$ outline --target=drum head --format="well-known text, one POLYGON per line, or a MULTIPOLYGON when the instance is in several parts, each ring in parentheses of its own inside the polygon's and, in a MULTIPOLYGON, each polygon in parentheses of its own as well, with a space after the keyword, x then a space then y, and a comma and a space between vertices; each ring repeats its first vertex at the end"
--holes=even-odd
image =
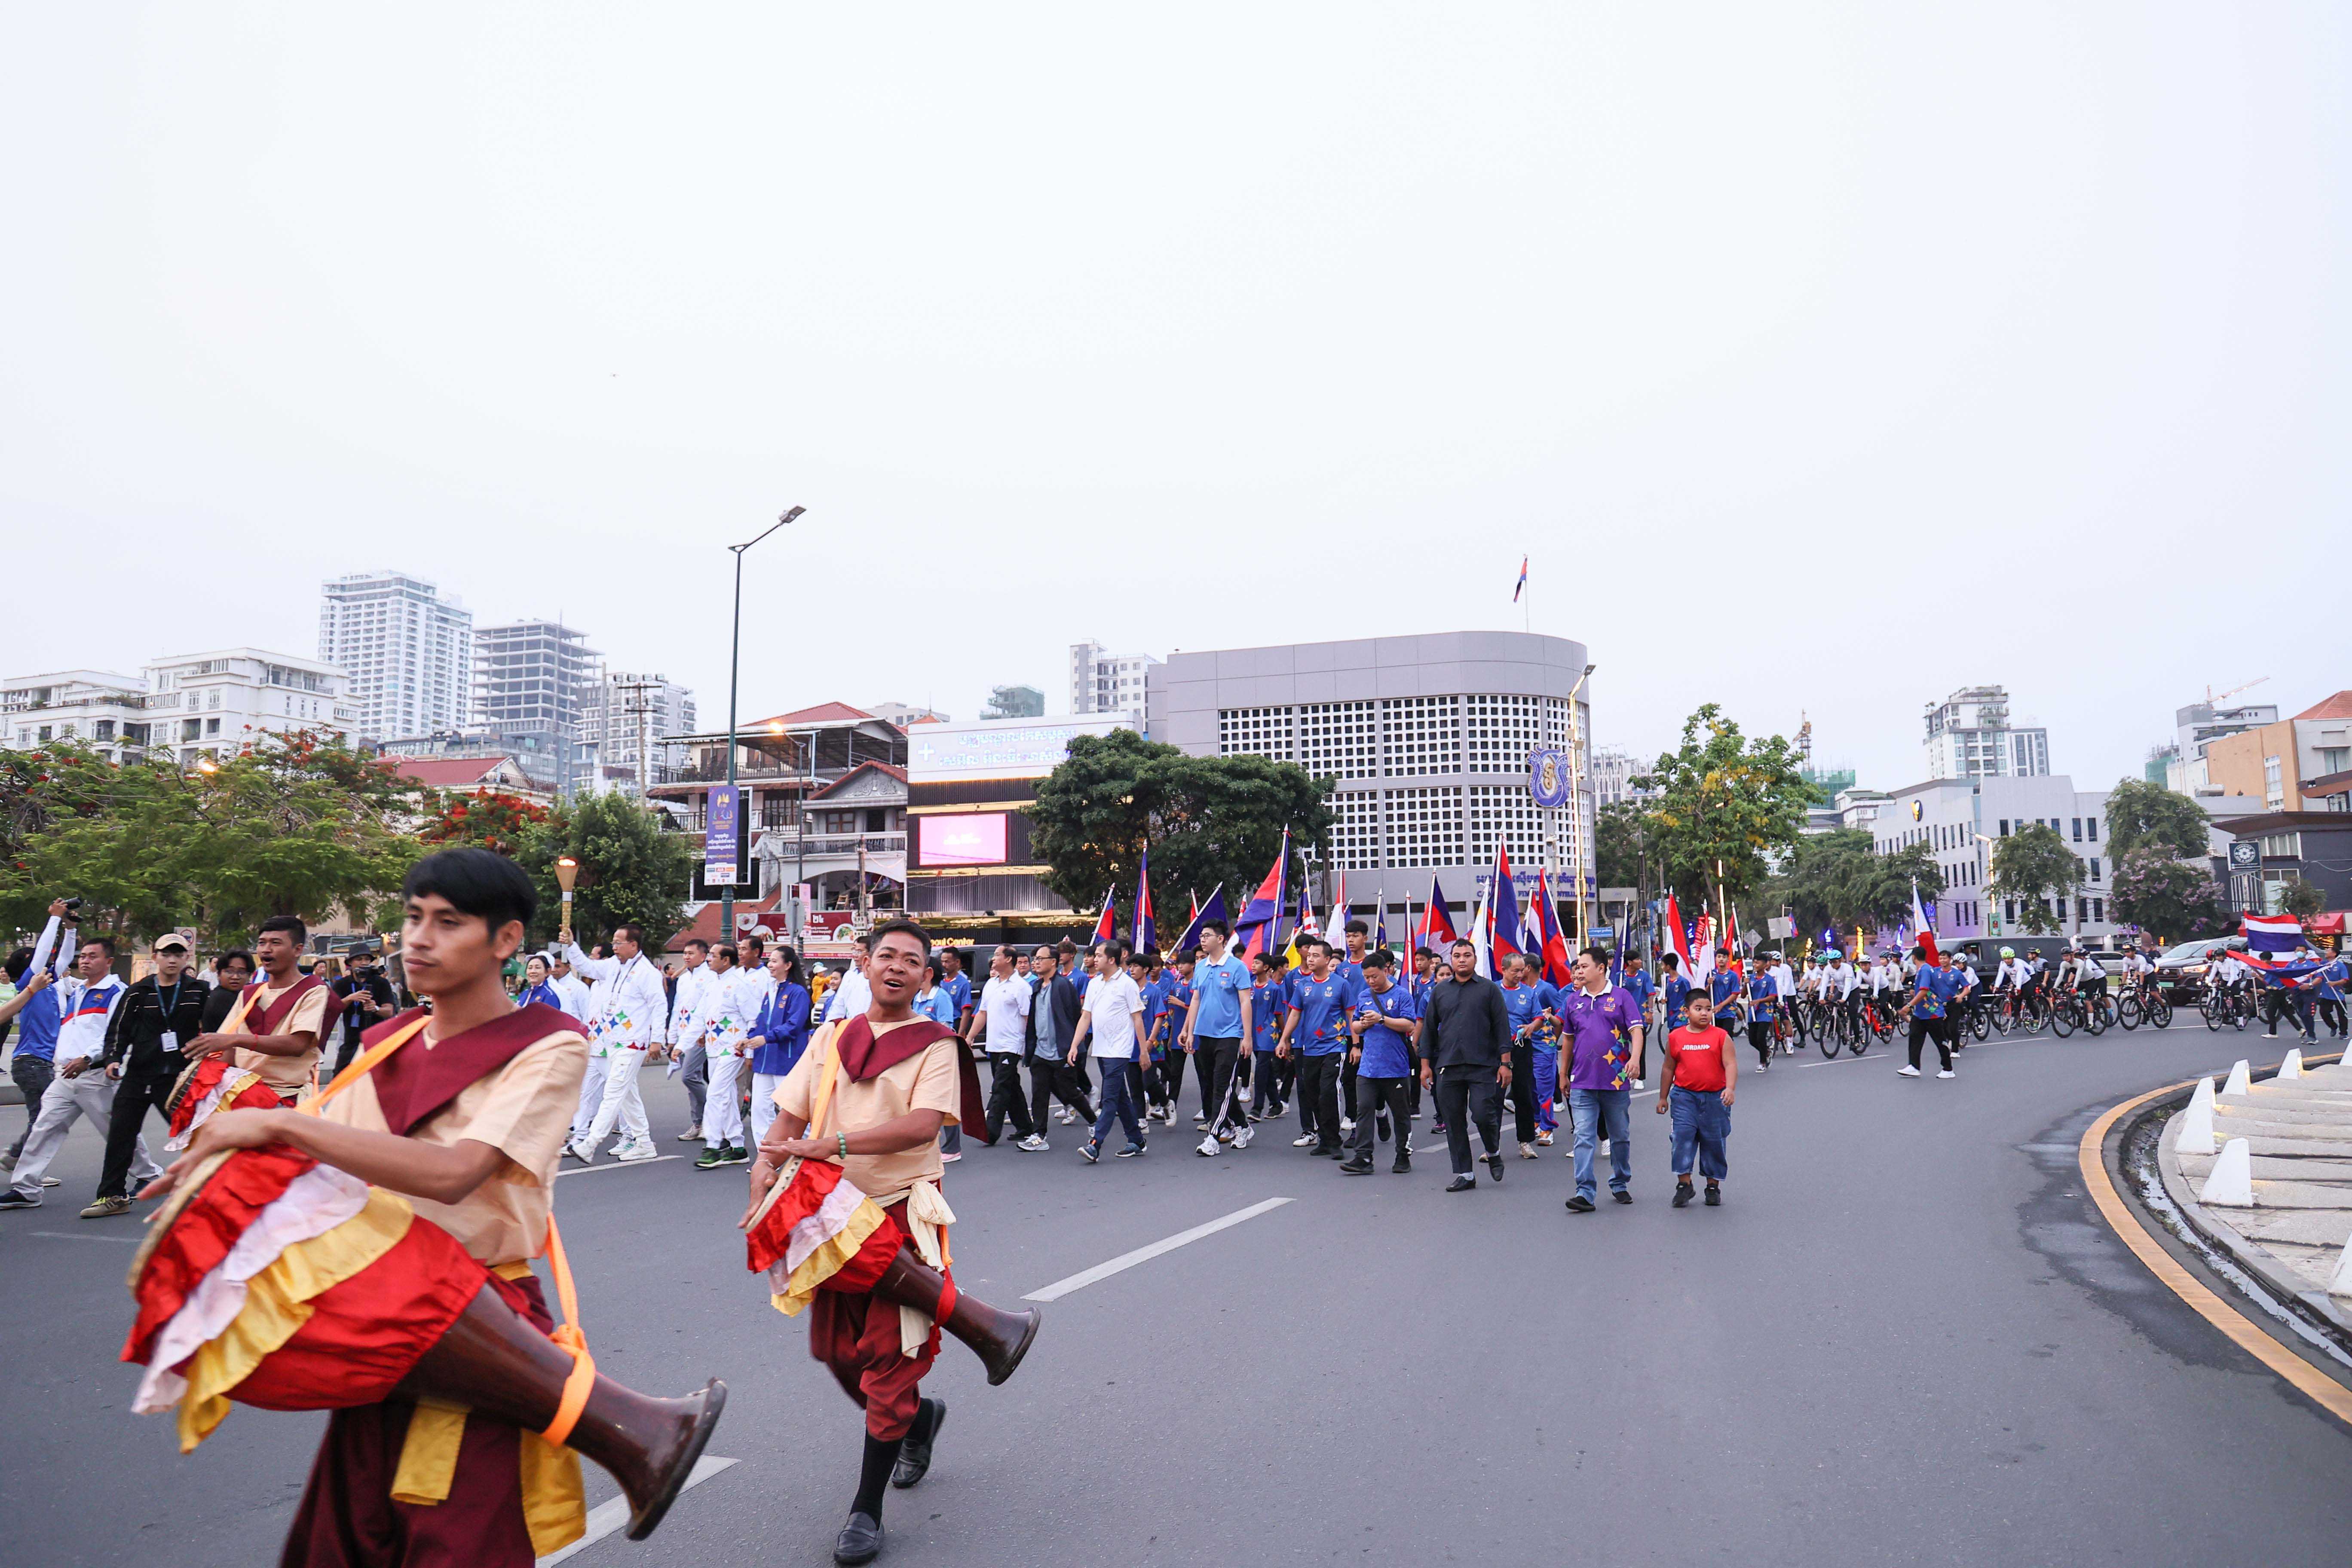
POLYGON ((177 1183, 173 1190, 149 1217, 147 1233, 141 1241, 126 1278, 129 1288, 136 1293, 142 1275, 159 1242, 208 1182, 237 1150, 220 1150, 206 1157, 177 1183))
POLYGON ((213 1058, 208 1057, 192 1063, 179 1075, 163 1107, 163 1114, 167 1122, 174 1115, 191 1089, 194 1080, 213 1058))

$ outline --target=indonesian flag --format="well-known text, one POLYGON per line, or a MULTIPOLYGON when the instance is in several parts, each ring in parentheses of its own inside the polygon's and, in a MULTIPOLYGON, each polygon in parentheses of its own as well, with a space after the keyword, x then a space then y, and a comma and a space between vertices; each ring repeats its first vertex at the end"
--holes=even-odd
POLYGON ((1937 943, 1934 924, 1923 909, 1915 880, 1912 885, 1912 898, 1911 917, 1916 937, 1927 961, 1932 963, 1941 963, 1937 943))
POLYGON ((2246 941, 2250 951, 2256 952, 2290 952, 2305 944, 2301 922, 2292 915, 2264 916, 2247 914, 2242 918, 2242 934, 2246 941))
POLYGON ((1692 978, 1696 973, 1692 964, 1692 956, 1676 898, 1670 891, 1666 898, 1665 921, 1672 949, 1676 954, 1685 978, 1692 978))
POLYGON ((1689 956, 1696 966, 1688 972, 1695 984, 1699 977, 1711 973, 1715 966, 1716 953, 1712 915, 1703 914, 1696 921, 1694 951, 1689 956))
POLYGON ((843 1166, 829 1161, 798 1159, 782 1174, 747 1233, 747 1268, 769 1273, 772 1306, 788 1316, 799 1313, 821 1287, 848 1268, 877 1280, 898 1250, 902 1240, 883 1209, 845 1179, 843 1166))

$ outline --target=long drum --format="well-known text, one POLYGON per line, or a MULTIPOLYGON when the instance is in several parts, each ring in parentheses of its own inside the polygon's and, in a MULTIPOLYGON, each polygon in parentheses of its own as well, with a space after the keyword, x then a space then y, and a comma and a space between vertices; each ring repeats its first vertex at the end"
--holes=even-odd
POLYGON ((212 1054, 190 1066, 180 1075, 164 1103, 163 1111, 169 1125, 166 1151, 177 1152, 187 1148, 203 1122, 221 1109, 275 1109, 282 1103, 276 1089, 266 1084, 257 1073, 236 1067, 225 1054, 212 1054))

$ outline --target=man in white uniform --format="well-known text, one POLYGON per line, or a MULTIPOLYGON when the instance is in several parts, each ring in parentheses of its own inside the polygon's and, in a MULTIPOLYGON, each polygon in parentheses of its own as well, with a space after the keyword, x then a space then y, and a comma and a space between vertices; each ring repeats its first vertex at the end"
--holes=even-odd
POLYGON ((656 1158, 637 1080, 647 1052, 663 1033, 667 997, 661 973, 641 951, 642 931, 635 925, 623 925, 614 932, 614 958, 595 960, 574 943, 564 953, 574 971, 596 985, 589 1023, 593 1033, 591 1073, 595 1072, 595 1051, 605 1052, 601 1100, 586 1133, 568 1146, 573 1157, 588 1163, 618 1124, 623 1138, 613 1152, 622 1161, 656 1158))
POLYGON ((688 1103, 689 1127, 677 1137, 679 1142, 691 1142, 699 1137, 709 1079, 707 1047, 697 1034, 690 1038, 688 1032, 716 986, 719 973, 710 962, 710 945, 695 937, 683 943, 688 965, 678 975, 671 1002, 666 1042, 678 1058, 688 1103))
POLYGON ((678 1042, 703 1052, 707 1073, 707 1093, 699 1131, 707 1148, 696 1163, 698 1170, 749 1162, 742 1142, 741 1108, 735 1086, 741 1044, 758 1014, 762 991, 758 972, 739 968, 735 944, 722 942, 711 951, 708 981, 694 1014, 681 1023, 678 1042))

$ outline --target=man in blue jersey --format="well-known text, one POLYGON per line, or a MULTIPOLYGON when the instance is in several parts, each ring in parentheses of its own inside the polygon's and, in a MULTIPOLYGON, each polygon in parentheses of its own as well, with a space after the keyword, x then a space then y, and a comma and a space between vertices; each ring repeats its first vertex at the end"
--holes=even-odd
POLYGON ((1249 959, 1253 981, 1251 1000, 1252 1038, 1246 1063, 1251 1087, 1250 1117, 1253 1122, 1279 1119, 1285 1110, 1278 1078, 1276 1050, 1289 1007, 1288 989, 1279 954, 1261 952, 1249 959))
MULTIPOLYGON (((1362 920, 1349 920, 1343 927, 1345 956, 1335 955, 1334 971, 1351 986, 1350 1015, 1365 994, 1364 960, 1369 941, 1369 927, 1362 920)), ((1339 1086, 1342 1136, 1352 1128, 1352 1112, 1357 1068, 1351 1053, 1344 1061, 1339 1086)))
MULTIPOLYGON (((62 918, 68 912, 62 898, 50 905, 49 918, 36 948, 10 954, 8 974, 18 994, 0 1010, 0 1019, 15 1018, 19 1037, 12 1061, 12 1076, 22 1095, 26 1120, 26 1128, 0 1159, 0 1171, 13 1170, 54 1075, 54 1057, 61 1015, 54 985, 58 976, 48 961, 56 948, 62 918)), ((55 1178, 47 1178, 44 1184, 55 1184, 55 1178)))
POLYGON ((1515 952, 1505 958, 1502 994, 1511 1029, 1512 1104, 1520 1156, 1530 1160, 1538 1157, 1538 1138, 1549 1144, 1549 1131, 1540 1125, 1542 1114, 1549 1110, 1550 1094, 1538 1092, 1537 1058, 1546 1047, 1557 1052, 1557 1031, 1540 1028, 1545 1020, 1558 1025, 1558 990, 1541 979, 1538 963, 1533 955, 1515 952))
POLYGON ((1391 1171, 1402 1175, 1410 1172, 1412 1121, 1407 1084, 1415 1074, 1412 1044, 1420 1016, 1409 988, 1394 980, 1395 959, 1386 948, 1369 953, 1363 963, 1365 987, 1349 1026, 1349 1055, 1356 1068, 1354 1115, 1350 1155, 1339 1167, 1346 1173, 1361 1174, 1372 1172, 1376 1123, 1382 1137, 1393 1124, 1398 1145, 1391 1171))
POLYGON ((1213 1158, 1224 1144, 1247 1147, 1250 1123, 1238 1084, 1241 1064, 1254 1034, 1256 994, 1249 965, 1228 951, 1229 929, 1223 921, 1213 920, 1202 925, 1199 952, 1180 955, 1189 969, 1185 1008, 1179 1047, 1192 1057, 1205 1107, 1213 1107, 1197 1153, 1213 1158))
POLYGON ((1329 943, 1317 936, 1298 941, 1307 972, 1291 982, 1290 1008, 1276 1056, 1298 1058, 1297 1092, 1306 1131, 1293 1143, 1318 1157, 1339 1157, 1342 1152, 1338 1099, 1339 1073, 1355 987, 1334 969, 1329 943))

